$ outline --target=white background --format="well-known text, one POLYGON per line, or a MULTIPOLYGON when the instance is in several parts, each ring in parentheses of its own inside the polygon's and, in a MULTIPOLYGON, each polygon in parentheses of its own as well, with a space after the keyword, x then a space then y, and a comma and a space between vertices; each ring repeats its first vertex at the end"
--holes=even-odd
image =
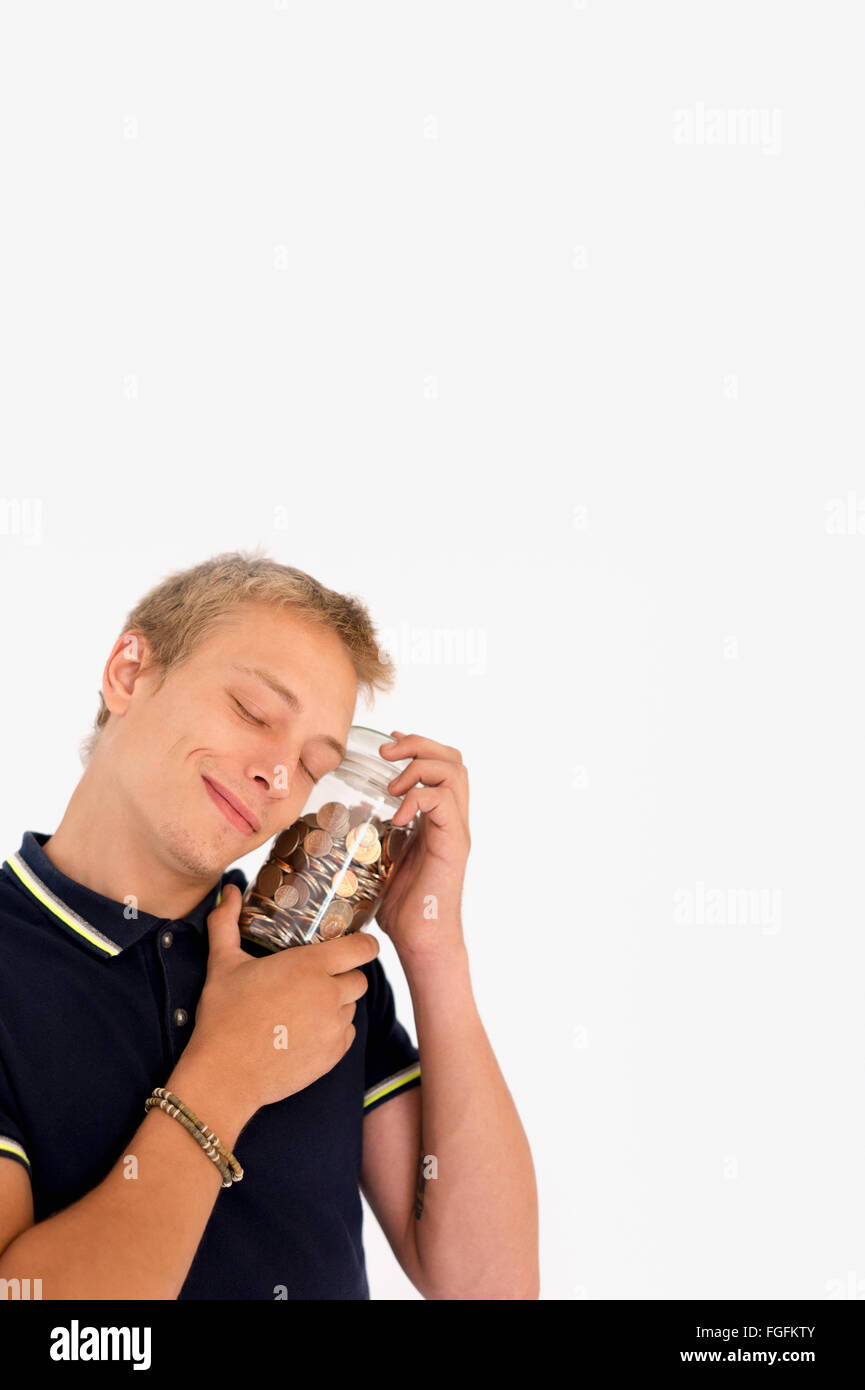
MULTIPOLYGON (((421 733, 459 747, 470 772, 472 848, 463 907, 476 1001, 532 1144, 540 1187, 543 1299, 863 1298, 862 585, 864 551, 862 91, 857 7, 838 3, 405 3, 52 3, 4 5, 0 26, 2 178, 0 363, 3 853, 17 848, 24 829, 53 832, 81 770, 76 749, 95 715, 104 662, 132 604, 164 575, 224 550, 257 546, 366 601, 401 665, 398 689, 357 722, 421 733)), ((366 1245, 373 1298, 417 1299, 367 1210, 366 1245)), ((410 997, 389 941, 380 955, 411 1031, 410 997)))

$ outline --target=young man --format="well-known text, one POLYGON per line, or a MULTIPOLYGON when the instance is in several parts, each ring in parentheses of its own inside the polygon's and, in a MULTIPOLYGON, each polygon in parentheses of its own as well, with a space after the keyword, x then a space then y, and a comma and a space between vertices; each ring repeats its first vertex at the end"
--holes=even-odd
POLYGON ((528 1142, 474 1004, 461 918, 461 896, 469 844, 467 775, 458 750, 412 733, 381 745, 382 756, 413 760, 391 789, 403 798, 398 824, 421 812, 421 833, 391 884, 377 923, 392 939, 411 991, 419 1048, 395 1017, 393 996, 371 932, 275 953, 239 937, 238 914, 247 876, 227 865, 268 842, 299 816, 313 783, 340 763, 359 689, 387 689, 394 679, 363 605, 286 566, 237 552, 166 578, 134 608, 105 665, 96 729, 86 745, 85 769, 54 835, 28 831, 0 869, 0 1159, 0 1258, 0 1279, 41 1279, 43 1299, 368 1299, 359 1190, 364 1192, 406 1274, 427 1299, 536 1299, 539 1293, 536 1183, 528 1142), (144 1103, 155 1087, 166 1087, 207 1124, 244 1167, 243 1179, 224 1189, 219 1169, 176 1118, 144 1103))

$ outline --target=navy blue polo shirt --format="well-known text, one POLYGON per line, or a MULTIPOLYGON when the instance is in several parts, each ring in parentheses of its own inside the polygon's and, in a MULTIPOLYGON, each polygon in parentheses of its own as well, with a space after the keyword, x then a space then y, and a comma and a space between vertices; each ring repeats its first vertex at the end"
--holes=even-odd
MULTIPOLYGON (((205 977, 208 952, 207 918, 228 882, 247 888, 244 871, 233 867, 188 916, 178 920, 160 919, 94 892, 60 872, 42 849, 50 835, 29 830, 0 868, 0 1156, 22 1164, 30 1174, 36 1222, 68 1206, 100 1183, 127 1149, 145 1116, 144 1102, 155 1086, 164 1084, 188 1042, 205 977)), ((335 1067, 304 1089, 254 1113, 233 1149, 245 1172, 241 1182, 220 1191, 179 1297, 183 1299, 368 1299, 359 1186, 364 1115, 420 1081, 419 1052, 395 1014, 393 993, 378 957, 363 966, 370 988, 356 1003, 354 1042, 335 1067)), ((241 939, 242 948, 255 957, 270 955, 266 947, 241 939)))

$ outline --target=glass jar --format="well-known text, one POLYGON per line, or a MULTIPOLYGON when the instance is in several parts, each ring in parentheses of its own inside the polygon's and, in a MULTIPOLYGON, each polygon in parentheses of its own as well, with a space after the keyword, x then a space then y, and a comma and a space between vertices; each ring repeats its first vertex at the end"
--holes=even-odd
POLYGON ((420 812, 404 826, 393 827, 392 820, 403 799, 389 794, 386 785, 411 763, 411 759, 384 760, 377 751, 382 743, 396 741, 374 729, 353 724, 346 739, 346 755, 340 766, 316 783, 299 818, 277 836, 270 847, 268 857, 245 892, 239 916, 240 934, 274 950, 336 938, 359 929, 372 919, 399 861, 419 829, 420 812))

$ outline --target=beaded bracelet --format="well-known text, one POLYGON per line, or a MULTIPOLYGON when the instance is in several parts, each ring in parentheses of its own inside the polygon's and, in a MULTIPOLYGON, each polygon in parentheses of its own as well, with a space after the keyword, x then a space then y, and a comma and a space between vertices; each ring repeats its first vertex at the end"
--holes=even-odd
POLYGON ((156 1106, 178 1120, 201 1146, 207 1155, 217 1166, 223 1179, 222 1186, 227 1187, 232 1185, 232 1179, 228 1167, 221 1159, 218 1152, 193 1124, 174 1106, 169 1101, 150 1097, 145 1103, 146 1111, 156 1106))
POLYGON ((179 1121, 200 1145, 219 1170, 223 1180, 222 1187, 229 1187, 243 1178, 243 1169, 233 1154, 223 1146, 211 1129, 201 1122, 188 1107, 175 1096, 163 1088, 157 1087, 145 1103, 145 1112, 157 1106, 179 1121))
POLYGON ((153 1092, 154 1096, 164 1099, 178 1108, 200 1131, 216 1148, 234 1176, 234 1180, 239 1181, 243 1175, 243 1170, 240 1164, 231 1151, 227 1149, 209 1127, 181 1100, 174 1094, 162 1087, 156 1087, 153 1092))

